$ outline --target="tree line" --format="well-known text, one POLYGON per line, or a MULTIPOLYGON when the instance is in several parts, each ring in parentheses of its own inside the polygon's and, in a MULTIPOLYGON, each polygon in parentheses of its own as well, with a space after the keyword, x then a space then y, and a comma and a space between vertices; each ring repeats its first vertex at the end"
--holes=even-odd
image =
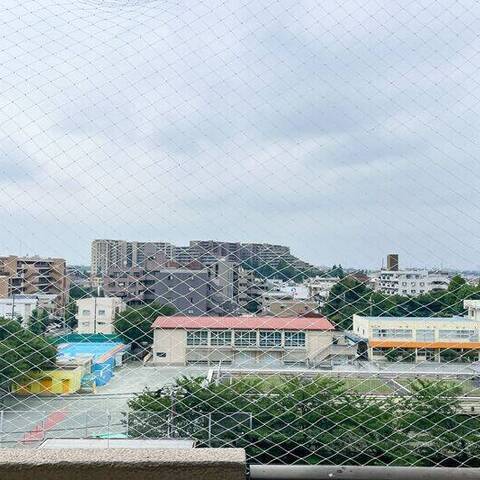
POLYGON ((129 436, 139 438, 172 437, 196 439, 200 446, 245 448, 251 463, 284 463, 372 465, 459 466, 480 467, 480 419, 462 413, 459 403, 461 387, 444 381, 412 380, 408 386, 412 395, 377 398, 357 393, 340 380, 317 376, 313 379, 278 377, 267 380, 258 377, 235 379, 228 383, 206 383, 205 378, 183 378, 157 391, 144 391, 129 402, 128 423, 129 436))
POLYGON ((464 315, 466 313, 463 304, 464 299, 480 299, 480 285, 470 285, 460 276, 453 277, 447 291, 435 291, 414 297, 397 295, 391 295, 375 291, 362 282, 350 276, 346 276, 333 286, 322 309, 322 313, 339 328, 343 330, 352 330, 352 318, 355 313, 366 316, 405 316, 409 317, 446 316, 464 315))

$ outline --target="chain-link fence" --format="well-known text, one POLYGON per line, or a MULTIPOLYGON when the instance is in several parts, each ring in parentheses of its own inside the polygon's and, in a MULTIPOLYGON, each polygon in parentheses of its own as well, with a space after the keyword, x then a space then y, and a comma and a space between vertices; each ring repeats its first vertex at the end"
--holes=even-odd
POLYGON ((144 439, 189 440, 194 447, 243 447, 251 464, 480 466, 480 297, 477 94, 479 5, 473 1, 389 3, 366 0, 319 2, 192 2, 157 0, 8 0, 2 8, 0 51, 0 226, 0 446, 35 449, 49 439, 144 439))

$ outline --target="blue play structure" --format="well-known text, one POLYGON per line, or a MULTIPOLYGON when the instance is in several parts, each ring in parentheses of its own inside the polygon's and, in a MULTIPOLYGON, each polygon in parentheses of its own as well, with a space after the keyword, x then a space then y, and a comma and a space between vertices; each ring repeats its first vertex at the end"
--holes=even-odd
POLYGON ((92 357, 92 375, 94 376, 96 385, 101 386, 107 384, 114 374, 115 360, 116 355, 125 351, 127 346, 118 342, 73 342, 58 345, 58 359, 92 357))

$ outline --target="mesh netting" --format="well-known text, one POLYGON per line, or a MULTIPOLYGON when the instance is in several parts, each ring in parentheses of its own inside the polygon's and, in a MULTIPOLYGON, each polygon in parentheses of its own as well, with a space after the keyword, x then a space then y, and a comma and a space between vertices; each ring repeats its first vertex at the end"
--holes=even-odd
POLYGON ((197 448, 243 447, 251 464, 409 465, 480 467, 480 315, 478 191, 477 92, 479 4, 469 1, 388 3, 367 0, 319 2, 222 2, 142 0, 7 0, 0 18, 0 124, 2 143, 0 166, 0 446, 30 448, 47 447, 50 439, 161 439, 177 446, 180 439, 197 448))

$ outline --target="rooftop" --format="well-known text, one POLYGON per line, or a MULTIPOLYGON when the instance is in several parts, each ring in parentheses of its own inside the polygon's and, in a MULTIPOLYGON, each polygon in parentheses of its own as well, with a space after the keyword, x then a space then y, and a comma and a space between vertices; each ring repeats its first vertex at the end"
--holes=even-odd
POLYGON ((256 329, 271 330, 308 330, 315 331, 334 330, 333 324, 327 319, 323 317, 318 318, 298 317, 276 317, 270 316, 258 317, 236 316, 238 317, 176 316, 167 317, 159 316, 152 325, 152 328, 167 329, 242 329, 254 330, 256 329))
POLYGON ((379 321, 383 322, 385 321, 398 322, 402 321, 409 322, 417 322, 421 323, 443 321, 447 322, 468 323, 477 323, 479 322, 468 317, 457 316, 451 317, 402 317, 394 316, 390 317, 384 316, 367 316, 355 315, 355 317, 368 320, 369 321, 379 321))
POLYGON ((58 359, 63 360, 68 358, 87 357, 93 357, 95 362, 101 362, 108 358, 125 349, 125 345, 118 342, 72 342, 58 345, 58 359))

